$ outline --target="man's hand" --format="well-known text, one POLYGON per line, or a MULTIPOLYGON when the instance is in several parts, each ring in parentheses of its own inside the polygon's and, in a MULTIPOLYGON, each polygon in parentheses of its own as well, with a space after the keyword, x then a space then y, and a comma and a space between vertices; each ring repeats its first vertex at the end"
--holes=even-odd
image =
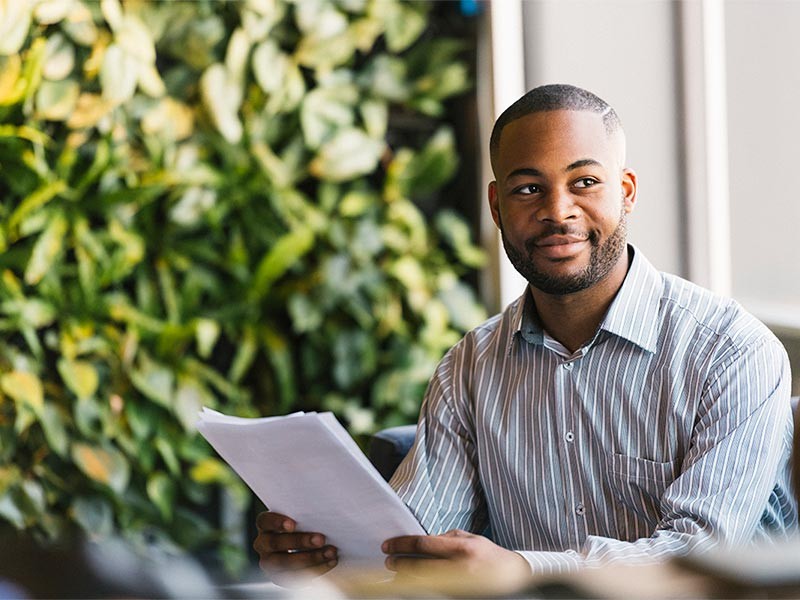
POLYGON ((326 545, 325 535, 314 532, 295 532, 296 522, 287 516, 267 511, 259 514, 255 523, 259 532, 252 546, 260 557, 259 566, 277 585, 286 585, 298 580, 319 576, 337 566, 338 552, 335 546, 326 545))
POLYGON ((408 575, 420 577, 437 577, 444 573, 449 573, 470 577, 490 577, 494 579, 497 575, 516 581, 522 581, 531 576, 531 569, 526 560, 517 553, 498 546, 487 538, 460 530, 451 530, 444 534, 435 536, 403 536, 390 539, 383 543, 382 549, 388 556, 385 563, 388 569, 395 571, 400 575, 408 575))

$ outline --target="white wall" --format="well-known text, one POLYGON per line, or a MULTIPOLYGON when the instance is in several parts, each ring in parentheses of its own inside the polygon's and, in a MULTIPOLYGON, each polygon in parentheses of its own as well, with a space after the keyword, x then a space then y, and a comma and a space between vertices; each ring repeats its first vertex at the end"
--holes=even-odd
POLYGON ((796 29, 800 21, 800 2, 769 0, 729 0, 726 4, 726 21, 728 80, 728 116, 733 294, 762 318, 778 326, 800 328, 800 186, 795 184, 800 168, 800 41, 796 29))
POLYGON ((679 152, 681 92, 677 85, 677 69, 679 50, 675 24, 675 4, 669 0, 527 0, 523 6, 525 40, 526 82, 528 89, 546 83, 571 83, 594 92, 612 105, 622 120, 628 139, 628 164, 639 176, 639 203, 629 221, 631 241, 640 247, 657 268, 686 276, 685 233, 680 225, 683 219, 683 183, 679 152))

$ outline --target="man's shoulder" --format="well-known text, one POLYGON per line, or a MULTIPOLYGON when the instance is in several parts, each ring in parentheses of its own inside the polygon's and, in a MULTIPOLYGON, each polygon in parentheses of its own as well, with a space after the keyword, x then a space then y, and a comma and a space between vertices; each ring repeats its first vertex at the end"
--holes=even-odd
POLYGON ((759 320, 734 299, 722 296, 673 274, 661 273, 664 284, 661 306, 662 316, 667 324, 679 325, 681 321, 686 321, 708 334, 741 348, 751 344, 777 341, 773 333, 759 320))

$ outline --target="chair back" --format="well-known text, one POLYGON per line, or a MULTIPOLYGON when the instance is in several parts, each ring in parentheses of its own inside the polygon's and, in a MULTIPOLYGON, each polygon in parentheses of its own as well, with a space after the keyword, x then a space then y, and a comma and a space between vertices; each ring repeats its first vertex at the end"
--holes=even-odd
POLYGON ((793 474, 795 493, 799 505, 800 503, 800 406, 800 396, 794 396, 792 399, 792 408, 794 412, 795 419, 794 426, 794 432, 793 467, 793 474))

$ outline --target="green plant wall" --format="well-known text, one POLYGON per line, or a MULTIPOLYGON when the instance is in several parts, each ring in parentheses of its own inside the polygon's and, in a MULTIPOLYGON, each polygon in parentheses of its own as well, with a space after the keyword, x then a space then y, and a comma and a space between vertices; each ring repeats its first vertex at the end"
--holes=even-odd
POLYGON ((445 350, 485 315, 462 276, 482 264, 483 254, 471 243, 469 227, 452 211, 424 216, 413 200, 436 193, 457 171, 454 134, 443 120, 445 100, 469 88, 462 42, 428 34, 430 3, 389 0, 318 0, 176 1, 0 0, 0 522, 53 540, 78 527, 92 535, 122 534, 191 549, 223 540, 207 507, 215 489, 224 485, 244 504, 248 493, 197 434, 193 424, 201 404, 239 415, 280 414, 297 410, 333 410, 356 436, 415 418, 427 378, 445 350), (410 119, 425 125, 415 144, 391 144, 386 141, 410 119))

